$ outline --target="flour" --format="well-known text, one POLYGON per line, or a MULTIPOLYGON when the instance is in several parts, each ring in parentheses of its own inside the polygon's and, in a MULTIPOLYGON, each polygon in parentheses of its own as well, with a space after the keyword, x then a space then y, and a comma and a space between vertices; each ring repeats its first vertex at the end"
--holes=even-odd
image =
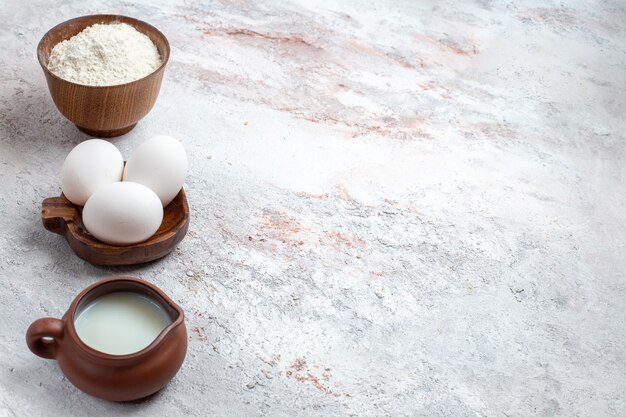
POLYGON ((109 86, 127 83, 147 76, 161 65, 161 58, 156 47, 149 37, 127 24, 123 23, 113 24, 96 24, 85 29, 77 35, 54 46, 51 53, 47 69, 59 77, 78 84, 98 86, 109 86))

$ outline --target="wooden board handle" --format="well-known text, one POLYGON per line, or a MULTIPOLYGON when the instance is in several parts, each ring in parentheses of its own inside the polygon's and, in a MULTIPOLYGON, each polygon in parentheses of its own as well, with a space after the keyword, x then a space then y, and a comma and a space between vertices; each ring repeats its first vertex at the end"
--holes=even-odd
POLYGON ((52 232, 63 235, 65 232, 69 223, 74 223, 79 214, 76 206, 63 196, 59 197, 46 198, 42 203, 42 221, 45 228, 52 232))

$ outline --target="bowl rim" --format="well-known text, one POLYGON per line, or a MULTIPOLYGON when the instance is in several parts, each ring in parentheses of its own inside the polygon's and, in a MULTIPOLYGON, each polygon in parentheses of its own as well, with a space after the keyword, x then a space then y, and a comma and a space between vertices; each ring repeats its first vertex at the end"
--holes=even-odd
MULTIPOLYGON (((37 46, 37 57, 40 65, 46 73, 56 79, 69 84, 82 87, 94 88, 99 89, 124 87, 141 81, 153 76, 164 68, 169 61, 171 50, 169 42, 166 36, 156 27, 144 21, 129 16, 117 14, 94 14, 92 15, 85 15, 73 18, 62 22, 49 29, 41 38, 37 46), (166 53, 165 60, 161 55, 161 65, 149 74, 141 78, 122 84, 106 85, 102 86, 94 85, 82 84, 67 80, 58 76, 54 73, 44 64, 42 56, 43 42, 51 33, 73 22, 96 17, 114 18, 116 22, 120 17, 149 27, 155 31, 163 39, 166 53)), ((137 29, 137 27, 133 26, 136 30, 145 35, 145 33, 137 29)), ((126 23, 122 21, 119 23, 126 23)))
MULTIPOLYGON (((127 275, 118 275, 100 280, 86 287, 75 297, 66 313, 69 313, 65 325, 68 332, 74 343, 84 350, 80 353, 110 365, 116 364, 119 366, 128 365, 129 362, 144 358, 162 346, 162 342, 181 325, 185 325, 185 316, 183 308, 180 305, 173 301, 171 297, 155 284, 139 278, 127 275), (146 287, 159 297, 162 303, 170 307, 177 313, 177 317, 170 322, 154 339, 150 344, 137 351, 120 355, 107 353, 96 349, 89 345, 81 339, 75 325, 79 306, 89 293, 103 286, 111 286, 119 288, 119 284, 125 283, 133 283, 139 286, 146 287)), ((120 291, 114 290, 100 295, 102 296, 120 291)))

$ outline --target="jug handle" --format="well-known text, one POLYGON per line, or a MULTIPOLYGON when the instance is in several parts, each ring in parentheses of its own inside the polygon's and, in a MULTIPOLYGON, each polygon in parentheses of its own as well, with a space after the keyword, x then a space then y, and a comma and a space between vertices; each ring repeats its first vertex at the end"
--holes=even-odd
POLYGON ((48 318, 41 318, 33 322, 28 329, 26 335, 26 341, 29 348, 34 354, 47 359, 56 359, 58 340, 63 335, 64 325, 63 321, 55 318, 46 317, 48 318))

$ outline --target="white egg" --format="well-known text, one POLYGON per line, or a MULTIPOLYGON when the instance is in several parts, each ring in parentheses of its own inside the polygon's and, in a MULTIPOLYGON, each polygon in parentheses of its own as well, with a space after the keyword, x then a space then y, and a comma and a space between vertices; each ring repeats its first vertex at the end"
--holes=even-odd
POLYGON ((65 197, 73 203, 82 206, 93 193, 101 186, 121 180, 124 165, 122 156, 118 149, 111 143, 100 139, 92 139, 83 142, 73 148, 67 156, 62 166, 61 175, 62 190, 65 197))
POLYGON ((106 243, 114 245, 127 245, 140 242, 149 238, 158 230, 163 218, 163 208, 160 200, 156 194, 146 186, 132 182, 118 182, 101 186, 87 201, 82 212, 83 223, 88 231, 96 238, 106 243))
POLYGON ((169 136, 162 135, 151 138, 135 149, 127 161, 123 176, 123 181, 131 181, 143 184, 153 190, 159 197, 163 206, 169 204, 180 191, 186 178, 188 163, 185 150, 179 141, 169 136))

